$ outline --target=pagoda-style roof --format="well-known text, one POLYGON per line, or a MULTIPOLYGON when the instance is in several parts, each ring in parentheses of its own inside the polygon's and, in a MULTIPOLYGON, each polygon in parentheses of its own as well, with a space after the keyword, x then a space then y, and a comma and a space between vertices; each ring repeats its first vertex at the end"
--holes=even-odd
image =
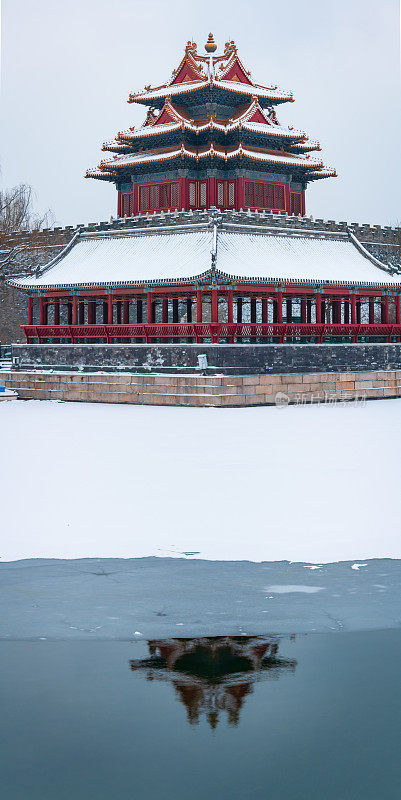
POLYGON ((401 275, 396 273, 369 254, 351 233, 317 233, 305 227, 301 232, 297 227, 273 228, 259 215, 257 224, 244 222, 244 215, 227 212, 220 217, 213 214, 181 214, 172 218, 161 216, 146 227, 140 220, 130 229, 80 234, 76 236, 66 249, 37 275, 10 280, 10 285, 26 291, 84 288, 100 288, 160 285, 177 285, 212 279, 228 283, 303 284, 314 286, 323 284, 349 287, 357 285, 389 288, 401 286, 401 275))
POLYGON ((226 43, 224 53, 220 55, 204 55, 198 54, 196 44, 188 41, 183 58, 169 81, 158 87, 145 86, 143 91, 130 94, 128 101, 161 107, 166 97, 179 98, 187 105, 194 101, 193 94, 198 92, 199 96, 195 102, 203 102, 203 98, 206 94, 210 103, 214 96, 236 95, 236 102, 244 102, 247 98, 258 97, 264 107, 285 102, 293 102, 293 96, 291 92, 285 91, 276 86, 263 86, 252 81, 250 72, 246 70, 239 57, 235 43, 231 42, 226 43))
POLYGON ((280 123, 276 115, 276 104, 293 100, 292 93, 283 91, 276 86, 262 86, 255 82, 241 60, 234 42, 227 42, 223 53, 216 54, 217 48, 211 34, 205 46, 206 54, 199 54, 195 43, 188 42, 182 59, 168 81, 158 87, 146 86, 144 91, 130 95, 129 102, 137 102, 148 106, 145 120, 141 127, 120 131, 114 140, 105 142, 102 149, 115 155, 103 159, 98 167, 87 171, 86 177, 115 182, 120 192, 122 183, 140 182, 140 175, 153 174, 152 181, 169 166, 169 178, 174 170, 202 164, 202 170, 209 170, 220 164, 220 171, 242 169, 260 173, 260 180, 266 180, 269 173, 273 182, 277 173, 284 174, 288 183, 292 181, 300 183, 303 192, 308 181, 337 176, 335 170, 324 166, 319 156, 312 153, 321 149, 319 143, 310 139, 304 132, 280 123))
POLYGON ((198 162, 207 159, 215 159, 227 162, 236 160, 254 162, 261 164, 289 167, 295 170, 300 169, 308 172, 308 180, 319 177, 336 176, 335 170, 328 170, 323 167, 323 163, 320 159, 301 154, 296 154, 282 150, 277 150, 247 146, 242 145, 224 148, 212 143, 204 147, 190 147, 183 144, 178 147, 163 148, 114 156, 112 159, 103 160, 97 170, 88 171, 87 176, 115 180, 119 173, 127 168, 140 165, 171 161, 178 159, 182 160, 186 159, 198 162))
POLYGON ((161 112, 149 123, 147 115, 144 126, 138 129, 132 128, 118 133, 115 140, 103 144, 103 150, 118 153, 131 152, 142 147, 152 146, 155 141, 161 146, 180 135, 191 144, 216 137, 220 143, 232 140, 233 135, 247 137, 260 142, 267 142, 271 139, 273 146, 280 142, 298 145, 299 153, 320 149, 319 143, 310 141, 303 131, 298 131, 291 127, 283 126, 278 123, 273 109, 263 110, 256 98, 245 104, 227 121, 209 113, 205 119, 192 119, 186 109, 172 103, 171 98, 167 98, 161 112))

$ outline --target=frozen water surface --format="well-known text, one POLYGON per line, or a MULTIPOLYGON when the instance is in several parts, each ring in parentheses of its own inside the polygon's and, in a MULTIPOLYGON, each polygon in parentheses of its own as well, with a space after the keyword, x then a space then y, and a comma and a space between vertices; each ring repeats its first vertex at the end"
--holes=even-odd
POLYGON ((351 570, 352 562, 324 564, 318 572, 306 570, 304 563, 270 562, 211 561, 198 559, 146 558, 134 559, 23 560, 0 564, 0 638, 36 639, 43 636, 53 639, 127 639, 140 636, 146 639, 163 636, 176 636, 178 624, 181 636, 190 636, 309 632, 389 628, 401 627, 401 560, 379 559, 366 562, 363 570, 351 570))

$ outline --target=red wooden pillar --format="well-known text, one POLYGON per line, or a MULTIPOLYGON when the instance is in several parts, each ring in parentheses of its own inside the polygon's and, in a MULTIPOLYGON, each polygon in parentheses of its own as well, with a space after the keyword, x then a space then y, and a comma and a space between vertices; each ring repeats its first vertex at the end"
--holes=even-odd
POLYGON ((113 296, 110 292, 108 295, 107 302, 107 315, 108 325, 112 325, 113 323, 113 296))
POLYGON ((94 305, 95 305, 93 301, 88 301, 88 325, 91 325, 95 323, 95 314, 94 305))
POLYGON ((44 320, 45 318, 45 302, 43 297, 39 297, 39 325, 43 325, 45 324, 44 320))
POLYGON ((28 325, 32 325, 33 323, 33 299, 32 297, 28 297, 28 325))
POLYGON ((243 301, 242 297, 238 297, 237 300, 237 321, 238 323, 242 323, 242 315, 243 305, 243 301))
POLYGON ((217 323, 218 321, 218 294, 217 289, 212 289, 211 296, 212 303, 211 316, 211 322, 213 323, 217 323))
POLYGON ((356 295, 352 294, 350 299, 351 309, 351 324, 355 325, 356 323, 356 295))
POLYGON ((179 319, 179 303, 178 298, 174 298, 172 302, 173 310, 172 308, 173 316, 173 323, 178 323, 179 319))
POLYGON ((212 177, 208 179, 208 203, 209 207, 213 206, 217 206, 217 182, 216 178, 212 177))
POLYGON ((305 191, 302 191, 301 198, 301 202, 302 206, 301 213, 303 217, 306 213, 306 195, 305 191))
POLYGON ((374 316, 375 306, 374 308, 375 298, 371 296, 369 298, 369 324, 374 324, 374 316))
POLYGON ((290 216, 291 212, 291 205, 290 188, 290 184, 287 182, 285 185, 285 210, 290 216))
POLYGON ((49 302, 46 300, 44 300, 44 307, 43 311, 44 315, 44 325, 48 325, 48 310, 49 302))
POLYGON ((201 323, 202 321, 202 291, 201 289, 197 289, 196 294, 197 315, 197 323, 201 323))
POLYGON ((60 301, 55 299, 54 304, 54 325, 60 325, 60 301))
POLYGON ((125 325, 129 324, 129 301, 123 301, 123 324, 125 325))
POLYGON ((244 209, 245 204, 244 181, 244 177, 237 177, 236 180, 236 190, 235 194, 236 198, 236 210, 244 209))
POLYGON ((179 178, 179 189, 180 205, 180 209, 188 210, 187 189, 187 178, 179 178))
POLYGON ((257 298, 251 297, 250 303, 250 307, 251 323, 256 323, 257 308, 256 307, 256 299, 257 298))
POLYGON ((78 323, 78 299, 76 295, 73 295, 72 308, 72 325, 77 325, 78 323))
POLYGON ((401 300, 400 295, 396 295, 395 300, 395 306, 396 324, 399 325, 401 324, 401 300))
POLYGON ((307 319, 307 313, 306 298, 301 298, 301 323, 306 323, 307 319))
POLYGON ((229 289, 227 293, 227 317, 228 323, 233 323, 233 290, 229 289))
POLYGON ((283 295, 282 291, 278 291, 277 294, 277 322, 282 324, 283 320, 283 295))
POLYGON ((136 303, 137 317, 137 324, 142 324, 143 322, 143 302, 140 298, 136 303))
POLYGON ((147 295, 147 324, 150 324, 152 321, 152 294, 148 290, 147 295))
POLYGON ((80 325, 84 325, 85 312, 84 301, 80 301, 78 305, 78 322, 80 325))
POLYGON ((163 298, 162 303, 162 323, 164 323, 164 324, 168 323, 168 298, 163 298))
POLYGON ((316 312, 316 324, 320 324, 322 320, 322 296, 320 292, 317 292, 315 296, 316 312))
POLYGON ((384 324, 388 324, 389 322, 389 296, 385 294, 382 298, 382 323, 384 324))
POLYGON ((267 298, 262 298, 262 323, 265 324, 268 322, 268 302, 267 298))
POLYGON ((133 190, 132 194, 133 200, 133 215, 136 216, 139 214, 139 187, 137 184, 133 184, 133 190))

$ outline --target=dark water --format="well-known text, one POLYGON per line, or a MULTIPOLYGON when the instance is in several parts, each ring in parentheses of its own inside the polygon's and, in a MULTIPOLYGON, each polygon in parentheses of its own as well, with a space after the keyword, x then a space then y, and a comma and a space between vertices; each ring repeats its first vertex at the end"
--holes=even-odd
POLYGON ((132 643, 111 641, 35 641, 1 642, 0 795, 5 800, 117 800, 132 798, 140 800, 233 800, 398 800, 401 796, 401 692, 400 688, 401 630, 303 635, 295 637, 251 637, 174 640, 132 643))

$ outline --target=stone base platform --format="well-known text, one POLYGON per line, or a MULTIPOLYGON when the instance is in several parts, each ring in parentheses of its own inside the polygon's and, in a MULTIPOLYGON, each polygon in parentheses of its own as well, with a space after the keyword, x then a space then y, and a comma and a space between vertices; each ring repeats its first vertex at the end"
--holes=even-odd
POLYGON ((90 372, 119 372, 151 374, 159 373, 183 375, 200 375, 198 357, 205 354, 207 360, 206 375, 248 376, 263 375, 319 373, 331 372, 335 373, 383 370, 401 370, 401 344, 397 343, 328 343, 318 344, 310 343, 264 344, 248 342, 231 344, 193 344, 189 343, 163 344, 29 344, 16 344, 11 347, 14 367, 22 371, 41 370, 45 369, 90 372))
POLYGON ((318 373, 226 376, 159 374, 145 375, 137 373, 111 373, 50 372, 36 370, 1 372, 1 379, 8 388, 16 391, 20 399, 35 399, 94 402, 144 404, 154 405, 240 407, 260 405, 278 405, 351 401, 358 401, 369 399, 401 397, 401 370, 379 370, 367 372, 318 373))

